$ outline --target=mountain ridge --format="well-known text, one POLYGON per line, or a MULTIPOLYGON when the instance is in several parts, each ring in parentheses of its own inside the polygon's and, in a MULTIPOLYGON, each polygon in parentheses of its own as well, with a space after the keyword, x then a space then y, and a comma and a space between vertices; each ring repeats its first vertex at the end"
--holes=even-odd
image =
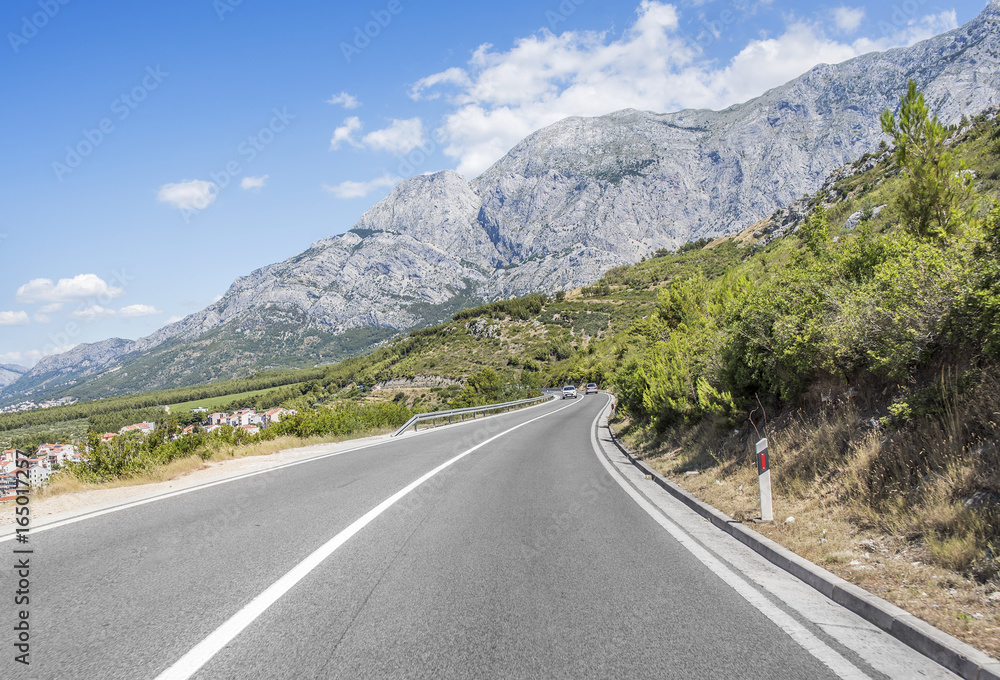
POLYGON ((877 119, 883 109, 894 108, 910 77, 915 77, 930 106, 946 124, 1000 103, 1000 5, 996 0, 967 25, 912 46, 863 55, 836 65, 820 64, 799 77, 756 98, 720 111, 690 110, 664 114, 627 109, 595 118, 570 117, 530 134, 471 183, 449 170, 403 180, 345 233, 316 241, 305 252, 237 278, 221 300, 138 341, 108 340, 44 359, 4 393, 5 398, 30 390, 66 390, 70 381, 104 375, 111 391, 192 383, 209 375, 208 363, 226 354, 226 345, 248 347, 247 358, 228 364, 237 374, 269 365, 308 365, 338 358, 406 329, 435 322, 465 304, 592 284, 606 270, 695 239, 734 233, 819 187, 832 170, 874 149, 883 137, 877 119), (109 372, 132 364, 147 379, 144 386, 116 378, 109 372), (252 358, 254 338, 269 355, 252 358))

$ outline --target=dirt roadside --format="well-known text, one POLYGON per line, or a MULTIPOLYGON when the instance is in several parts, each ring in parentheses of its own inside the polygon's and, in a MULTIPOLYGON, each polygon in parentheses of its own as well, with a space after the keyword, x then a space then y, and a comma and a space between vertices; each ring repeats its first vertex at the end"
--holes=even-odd
POLYGON ((673 456, 643 458, 644 462, 668 479, 706 503, 807 560, 889 602, 996 659, 1000 659, 1000 584, 993 580, 983 584, 955 572, 930 564, 927 549, 900 536, 888 535, 861 528, 851 522, 849 514, 837 501, 835 494, 814 493, 798 497, 773 493, 774 521, 769 523, 753 522, 761 514, 756 469, 750 464, 736 471, 711 468, 693 470, 680 467, 673 456))
MULTIPOLYGON (((356 448, 387 439, 388 435, 383 434, 331 443, 322 443, 286 449, 274 453, 231 458, 219 461, 204 462, 197 468, 183 472, 169 479, 159 482, 123 486, 95 488, 75 492, 31 497, 30 506, 32 525, 39 525, 115 506, 122 503, 141 500, 234 477, 316 457, 325 454, 356 448)), ((15 505, 13 501, 0 504, 0 534, 10 533, 14 525, 14 511, 15 505)))

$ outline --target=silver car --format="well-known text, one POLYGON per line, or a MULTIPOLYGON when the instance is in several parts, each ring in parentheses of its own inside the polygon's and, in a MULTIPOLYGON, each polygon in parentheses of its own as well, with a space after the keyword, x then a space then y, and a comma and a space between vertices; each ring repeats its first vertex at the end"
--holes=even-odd
POLYGON ((597 394, 599 390, 595 383, 587 383, 585 390, 585 394, 597 394))

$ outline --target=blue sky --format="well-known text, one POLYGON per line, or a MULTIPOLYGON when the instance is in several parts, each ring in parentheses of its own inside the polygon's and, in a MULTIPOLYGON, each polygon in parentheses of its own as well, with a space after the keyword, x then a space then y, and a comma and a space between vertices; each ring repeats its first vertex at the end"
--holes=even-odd
POLYGON ((676 2, 572 0, 475 4, 395 0, 344 3, 250 0, 181 0, 147 3, 106 0, 6 0, 0 8, 0 264, 0 362, 32 365, 43 355, 111 337, 139 338, 214 301, 236 277, 295 254, 322 238, 344 232, 403 177, 452 168, 473 179, 527 133, 570 115, 597 115, 628 107, 667 112, 693 106, 716 109, 750 99, 822 62, 835 63, 863 53, 915 42, 972 20, 986 5, 985 0, 898 0, 894 2, 766 0, 680 0, 676 2))

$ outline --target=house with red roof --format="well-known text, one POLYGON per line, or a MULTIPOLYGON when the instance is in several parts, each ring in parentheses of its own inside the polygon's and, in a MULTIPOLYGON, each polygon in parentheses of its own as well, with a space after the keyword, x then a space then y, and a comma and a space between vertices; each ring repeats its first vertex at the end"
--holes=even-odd
POLYGON ((151 422, 147 422, 143 422, 129 425, 123 427, 119 430, 119 434, 123 434, 130 431, 138 431, 145 435, 151 434, 156 429, 156 424, 151 422))

